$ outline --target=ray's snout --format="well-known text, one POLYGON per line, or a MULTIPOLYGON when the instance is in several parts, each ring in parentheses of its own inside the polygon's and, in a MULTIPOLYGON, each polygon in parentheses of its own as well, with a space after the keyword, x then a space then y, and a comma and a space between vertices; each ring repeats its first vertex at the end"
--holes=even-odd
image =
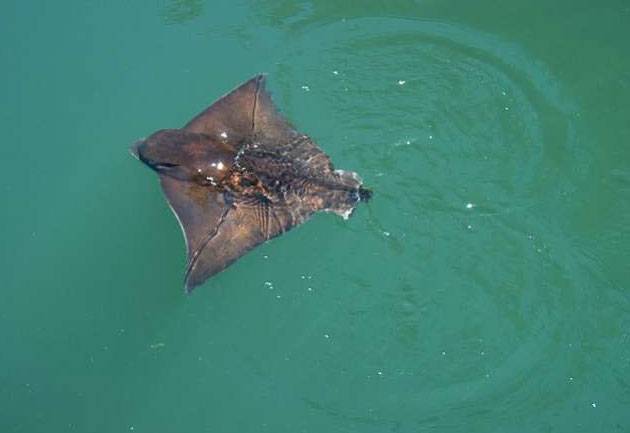
POLYGON ((130 146, 129 150, 130 154, 136 158, 136 159, 141 160, 140 153, 141 147, 144 143, 145 141, 144 139, 140 139, 135 142, 130 146))

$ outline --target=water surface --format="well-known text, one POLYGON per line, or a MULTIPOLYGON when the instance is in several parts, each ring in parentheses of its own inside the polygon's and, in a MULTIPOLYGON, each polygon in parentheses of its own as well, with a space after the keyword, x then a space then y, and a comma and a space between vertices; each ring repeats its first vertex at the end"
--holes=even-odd
POLYGON ((141 4, 86 2, 4 2, 0 7, 2 180, 0 332, 0 430, 8 432, 124 431, 291 432, 621 432, 630 430, 630 266, 630 122, 630 8, 623 2, 511 2, 397 1, 342 5, 337 2, 246 2, 160 1, 141 4), (183 294, 184 242, 153 175, 127 154, 127 145, 159 128, 178 127, 216 98, 258 72, 266 72, 276 102, 299 129, 313 137, 340 168, 358 171, 374 192, 374 199, 347 221, 325 214, 257 249, 187 297, 183 294))

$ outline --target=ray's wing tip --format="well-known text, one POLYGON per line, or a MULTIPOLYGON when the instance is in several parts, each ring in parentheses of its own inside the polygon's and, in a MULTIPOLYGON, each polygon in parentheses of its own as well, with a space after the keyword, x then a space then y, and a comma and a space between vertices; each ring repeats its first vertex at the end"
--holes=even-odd
POLYGON ((184 283, 184 291, 186 295, 191 295, 195 288, 196 288, 204 282, 202 281, 193 281, 188 274, 185 278, 184 283))
POLYGON ((184 278, 184 288, 185 294, 190 295, 194 289, 203 283, 203 281, 199 281, 198 278, 194 278, 193 268, 190 257, 188 261, 184 278))
POLYGON ((257 91, 264 90, 266 85, 266 81, 267 73, 262 72, 255 75, 255 76, 250 80, 255 82, 257 91))
POLYGON ((204 284, 212 277, 225 268, 218 269, 212 270, 209 272, 204 272, 203 268, 198 268, 194 265, 189 265, 188 269, 184 278, 184 289, 186 294, 189 294, 198 287, 204 284))

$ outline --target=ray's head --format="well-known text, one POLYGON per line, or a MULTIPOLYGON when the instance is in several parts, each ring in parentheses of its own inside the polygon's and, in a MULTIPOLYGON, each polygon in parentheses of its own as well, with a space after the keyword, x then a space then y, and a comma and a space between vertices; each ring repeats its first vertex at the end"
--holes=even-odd
POLYGON ((214 185, 223 180, 231 168, 235 155, 234 150, 222 143, 204 134, 192 133, 177 129, 159 130, 147 138, 136 142, 130 149, 132 154, 159 174, 204 185, 214 185))

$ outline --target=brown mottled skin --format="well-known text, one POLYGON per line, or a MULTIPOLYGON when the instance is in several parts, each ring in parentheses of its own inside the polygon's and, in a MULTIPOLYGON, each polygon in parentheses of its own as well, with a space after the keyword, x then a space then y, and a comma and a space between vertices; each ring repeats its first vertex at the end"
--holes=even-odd
POLYGON ((277 111, 264 87, 264 76, 259 74, 220 99, 182 128, 161 130, 134 145, 132 151, 139 159, 158 173, 165 194, 184 231, 188 252, 188 264, 185 288, 189 291, 226 267, 255 246, 300 224, 318 210, 331 211, 348 218, 359 201, 369 199, 372 192, 361 187, 361 182, 355 173, 334 170, 330 160, 309 137, 296 131, 277 111))

